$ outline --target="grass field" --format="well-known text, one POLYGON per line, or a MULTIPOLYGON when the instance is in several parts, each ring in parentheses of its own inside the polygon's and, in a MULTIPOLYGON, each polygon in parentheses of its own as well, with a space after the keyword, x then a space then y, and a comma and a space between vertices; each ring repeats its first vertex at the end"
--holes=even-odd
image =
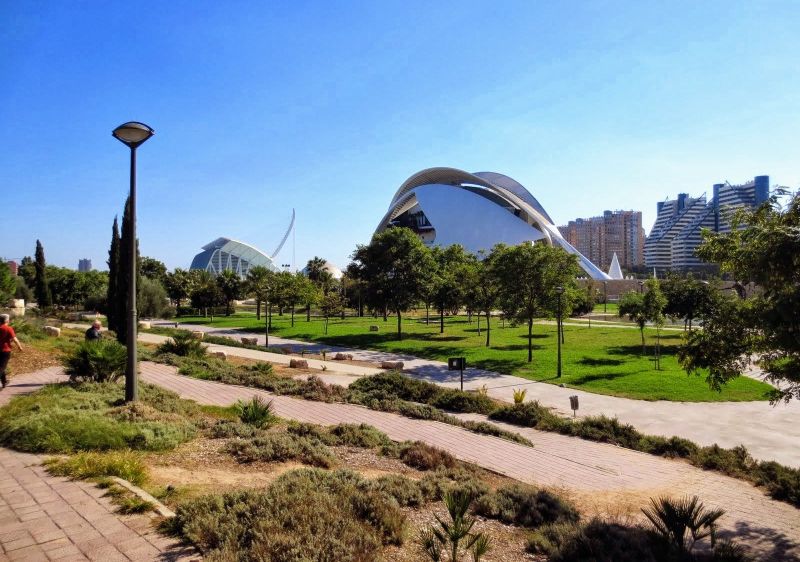
MULTIPOLYGON (((439 334, 438 317, 426 326, 424 318, 406 317, 403 322, 403 341, 396 340, 396 319, 391 317, 386 323, 380 318, 363 318, 331 319, 325 336, 323 320, 314 318, 307 323, 304 315, 296 315, 294 328, 290 326, 289 317, 274 315, 271 335, 348 347, 411 354, 419 357, 441 360, 454 356, 465 356, 469 366, 551 383, 558 383, 592 392, 646 400, 699 401, 732 401, 765 400, 769 385, 743 376, 733 381, 720 393, 710 390, 702 376, 689 376, 679 367, 675 353, 683 335, 677 331, 662 332, 662 370, 656 372, 652 358, 655 330, 646 329, 647 355, 642 357, 639 329, 601 327, 565 326, 565 343, 562 350, 562 378, 557 380, 557 345, 554 325, 537 324, 533 328, 533 363, 527 363, 527 328, 522 326, 502 328, 499 320, 493 319, 490 348, 485 348, 485 318, 481 322, 481 336, 477 331, 477 324, 461 316, 446 318, 444 334, 439 334), (379 332, 369 332, 370 325, 379 325, 379 332)), ((230 317, 215 317, 212 325, 218 327, 239 327, 255 331, 263 331, 263 322, 248 313, 238 313, 230 317)), ((182 323, 209 324, 207 317, 179 318, 182 323)))

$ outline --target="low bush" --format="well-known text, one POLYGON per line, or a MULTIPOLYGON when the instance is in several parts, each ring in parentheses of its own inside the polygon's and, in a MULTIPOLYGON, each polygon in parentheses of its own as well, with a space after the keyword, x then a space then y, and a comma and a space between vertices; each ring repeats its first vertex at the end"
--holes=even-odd
POLYGON ((765 487, 773 498, 790 503, 800 508, 800 469, 795 469, 784 466, 772 461, 767 462, 761 462, 755 470, 755 483, 765 487))
POLYGON ((64 356, 63 361, 65 374, 69 376, 71 381, 104 382, 117 382, 125 373, 127 354, 126 348, 114 340, 107 339, 83 342, 72 352, 64 356))
POLYGON ((390 449, 394 447, 395 443, 384 433, 369 425, 363 424, 339 424, 328 429, 329 435, 333 437, 335 445, 341 445, 364 448, 385 448, 390 449))
POLYGON ((546 525, 536 531, 529 539, 527 547, 528 552, 548 555, 548 562, 657 562, 666 561, 666 554, 658 546, 651 533, 639 526, 628 526, 595 518, 584 524, 565 523, 546 525))
POLYGON ((175 519, 169 524, 172 530, 196 545, 210 559, 269 560, 281 561, 300 560, 327 560, 341 562, 360 562, 377 559, 383 545, 402 544, 405 518, 396 503, 383 494, 369 488, 358 474, 347 471, 328 471, 305 469, 285 473, 263 491, 253 490, 206 496, 185 503, 178 507, 175 519))
POLYGON ((35 393, 14 398, 8 405, 0 410, 0 444, 27 452, 48 453, 63 453, 92 450, 104 451, 130 448, 141 450, 162 450, 169 449, 192 438, 196 429, 188 412, 197 412, 197 405, 179 399, 175 394, 147 385, 140 385, 140 401, 145 405, 156 410, 157 421, 151 418, 126 420, 122 410, 118 409, 123 393, 122 387, 112 383, 82 383, 74 385, 48 385, 35 393), (183 416, 174 417, 167 414, 177 414, 183 410, 183 416))
POLYGON ((273 414, 272 401, 266 401, 259 396, 255 395, 247 402, 240 400, 236 402, 235 408, 241 422, 259 428, 263 428, 273 424, 277 421, 277 417, 273 414))
POLYGON ((609 418, 603 415, 598 417, 587 417, 575 422, 562 425, 561 431, 588 440, 609 443, 633 449, 639 449, 639 442, 642 436, 632 425, 620 423, 617 418, 609 418))
POLYGON ((690 459, 693 464, 707 470, 715 470, 734 477, 746 477, 752 473, 756 464, 745 447, 739 446, 732 449, 724 449, 715 444, 708 447, 702 447, 693 454, 690 459))
POLYGON ((569 422, 553 413, 549 408, 543 406, 536 400, 524 403, 504 406, 499 407, 489 414, 490 419, 509 423, 526 427, 530 427, 550 431, 559 431, 563 426, 569 422))
POLYGON ((419 483, 401 475, 393 474, 381 476, 373 480, 369 480, 366 486, 369 490, 374 490, 384 495, 392 498, 402 507, 417 507, 423 504, 427 499, 421 488, 419 483))
POLYGON ((147 480, 148 471, 140 453, 128 450, 103 453, 91 452, 82 452, 67 458, 51 459, 45 462, 48 472, 57 476, 63 476, 76 479, 84 479, 116 476, 137 485, 143 484, 147 480))
POLYGON ((258 429, 253 426, 239 421, 225 420, 220 420, 210 428, 210 436, 215 439, 239 437, 240 438, 249 438, 253 437, 258 433, 258 429))
POLYGON ((699 446, 692 441, 675 436, 668 439, 660 436, 643 435, 640 440, 637 449, 642 451, 648 453, 669 458, 690 458, 699 450, 699 446))
POLYGON ((504 523, 533 528, 546 524, 560 522, 577 522, 579 518, 578 511, 572 504, 548 491, 521 484, 513 484, 483 495, 476 501, 474 509, 476 513, 485 517, 499 520, 504 523))
POLYGON ((229 443, 225 451, 234 456, 239 462, 246 463, 259 461, 266 462, 280 462, 295 460, 313 466, 329 468, 335 464, 335 458, 326 445, 318 440, 287 433, 269 433, 242 440, 236 440, 229 443))
POLYGON ((199 358, 204 357, 207 353, 206 348, 202 341, 193 337, 191 332, 180 330, 172 331, 171 339, 167 340, 157 347, 157 353, 162 354, 172 354, 181 357, 190 357, 199 358))
POLYGON ((425 474, 419 482, 420 490, 425 498, 433 500, 441 499, 449 491, 456 489, 467 491, 475 498, 489 492, 489 488, 473 469, 467 465, 463 465, 452 468, 440 468, 425 474))
POLYGON ((420 441, 413 441, 415 442, 405 443, 401 446, 399 457, 402 462, 410 467, 425 471, 432 470, 442 467, 447 468, 452 468, 456 466, 458 461, 449 453, 420 441))

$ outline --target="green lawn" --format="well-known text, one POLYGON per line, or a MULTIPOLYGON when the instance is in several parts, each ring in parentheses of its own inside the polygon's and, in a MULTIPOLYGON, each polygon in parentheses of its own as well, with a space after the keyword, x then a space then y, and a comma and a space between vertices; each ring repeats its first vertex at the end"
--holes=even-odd
MULTIPOLYGON (((527 363, 527 328, 522 326, 502 328, 499 320, 493 320, 491 349, 485 347, 485 318, 481 323, 481 336, 477 334, 477 322, 469 323, 465 317, 446 317, 445 334, 439 334, 438 319, 429 326, 421 318, 405 317, 403 323, 404 340, 396 340, 396 319, 351 318, 330 320, 328 335, 324 335, 324 320, 314 318, 306 323, 304 315, 296 315, 294 328, 290 326, 288 315, 280 316, 274 315, 271 334, 283 337, 349 347, 411 354, 420 357, 441 360, 454 356, 465 356, 470 366, 581 389, 592 392, 648 400, 701 401, 732 401, 765 400, 769 385, 743 376, 729 383, 721 393, 710 390, 702 376, 689 376, 678 365, 675 354, 682 337, 682 332, 670 331, 662 335, 662 370, 656 372, 652 358, 655 330, 646 330, 648 356, 642 357, 639 329, 565 325, 565 342, 562 352, 563 378, 556 379, 557 361, 555 326, 535 324, 533 338, 533 363, 527 363), (369 332, 369 325, 378 325, 380 332, 369 332)), ((239 313, 230 317, 214 317, 214 327, 240 327, 263 331, 263 321, 256 321, 254 313, 239 313)), ((208 324, 208 317, 179 318, 182 323, 208 324)))

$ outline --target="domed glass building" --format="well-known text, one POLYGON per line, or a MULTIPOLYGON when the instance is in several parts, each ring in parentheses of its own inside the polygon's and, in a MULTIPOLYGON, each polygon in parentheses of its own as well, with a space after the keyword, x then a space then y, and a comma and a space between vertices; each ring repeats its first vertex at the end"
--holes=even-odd
POLYGON ((558 246, 577 256, 581 267, 594 280, 609 280, 609 276, 579 252, 562 237, 557 227, 542 206, 528 190, 510 177, 492 172, 471 173, 452 168, 438 167, 423 170, 409 177, 395 193, 388 210, 376 229, 376 234, 391 226, 403 226, 413 229, 426 244, 444 246, 459 244, 471 252, 488 251, 497 243, 516 245, 525 242, 541 242, 558 246))
POLYGON ((246 276, 252 266, 264 266, 274 271, 279 271, 272 259, 263 252, 252 246, 245 243, 227 238, 221 237, 202 247, 203 251, 193 258, 190 269, 196 269, 205 270, 215 276, 227 269, 234 271, 242 277, 246 276))

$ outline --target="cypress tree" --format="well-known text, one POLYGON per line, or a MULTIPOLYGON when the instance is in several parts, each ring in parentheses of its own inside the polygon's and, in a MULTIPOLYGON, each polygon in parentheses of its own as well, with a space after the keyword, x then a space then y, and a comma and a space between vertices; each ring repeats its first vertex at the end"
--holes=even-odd
POLYGON ((40 241, 36 240, 35 263, 35 295, 39 309, 46 309, 52 307, 52 297, 47 278, 45 257, 43 247, 40 241))
MULTIPOLYGON (((130 200, 126 199, 122 222, 121 230, 119 258, 119 264, 117 280, 117 301, 119 306, 118 310, 119 317, 117 333, 117 340, 121 343, 125 344, 127 340, 127 318, 129 289, 130 261, 129 242, 132 235, 132 226, 130 218, 130 200)), ((141 286, 138 264, 139 264, 138 255, 138 239, 136 242, 136 253, 137 257, 136 266, 136 273, 137 287, 141 286)))
POLYGON ((120 237, 117 217, 115 217, 112 229, 112 237, 109 252, 109 257, 107 263, 109 267, 109 280, 107 294, 107 303, 106 307, 107 323, 107 328, 117 333, 120 320, 119 312, 120 308, 119 303, 119 296, 118 283, 120 260, 120 237))

